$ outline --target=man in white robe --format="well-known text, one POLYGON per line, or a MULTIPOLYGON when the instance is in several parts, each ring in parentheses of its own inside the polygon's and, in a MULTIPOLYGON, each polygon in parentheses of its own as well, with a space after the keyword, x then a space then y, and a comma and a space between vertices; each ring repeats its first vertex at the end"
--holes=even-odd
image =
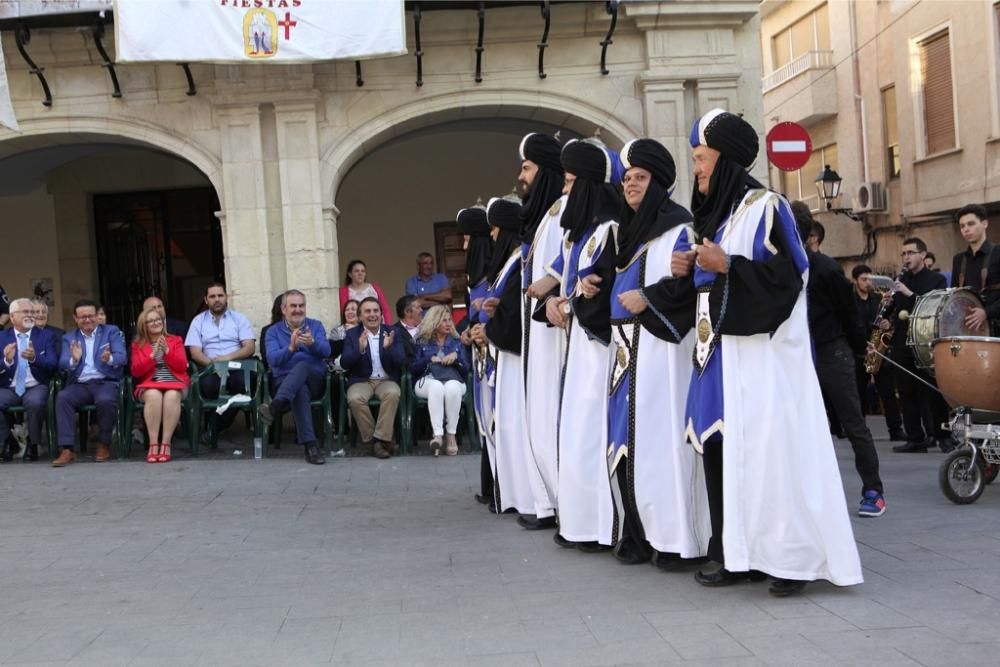
POLYGON ((805 298, 808 263, 788 202, 756 181, 747 172, 758 156, 758 133, 740 117, 717 108, 696 121, 690 137, 696 181, 691 204, 697 241, 694 281, 697 290, 694 368, 687 404, 686 438, 703 456, 712 527, 708 556, 721 567, 698 571, 696 581, 709 587, 774 577, 769 592, 780 597, 801 591, 809 580, 826 579, 837 585, 861 584, 863 576, 811 353, 805 298))

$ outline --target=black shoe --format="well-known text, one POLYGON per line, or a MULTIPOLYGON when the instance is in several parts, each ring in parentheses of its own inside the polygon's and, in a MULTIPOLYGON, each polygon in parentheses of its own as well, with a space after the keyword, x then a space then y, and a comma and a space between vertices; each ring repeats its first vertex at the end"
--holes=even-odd
POLYGON ((599 553, 607 551, 611 549, 611 547, 592 540, 591 542, 581 542, 576 544, 577 550, 583 553, 599 553))
POLYGON ((39 460, 38 445, 34 444, 28 445, 28 447, 23 458, 24 462, 33 462, 39 460))
POLYGON ((578 547, 579 543, 568 540, 562 537, 558 531, 556 531, 553 536, 553 540, 558 546, 569 549, 574 549, 578 547))
POLYGON ((659 569, 663 571, 674 571, 682 569, 688 566, 704 563, 708 558, 703 557, 699 557, 687 559, 681 558, 679 554, 658 552, 653 559, 653 564, 659 569))
POLYGON ((625 537, 615 546, 613 554, 615 558, 624 564, 633 565, 649 562, 653 554, 651 547, 644 540, 640 543, 632 537, 625 537))
POLYGON ((555 528, 557 524, 555 516, 540 519, 532 515, 522 514, 517 520, 518 525, 527 530, 539 530, 555 528))
POLYGON ((481 494, 475 494, 475 499, 478 503, 485 504, 489 504, 493 503, 493 497, 481 494))
POLYGON ((945 437, 937 439, 937 445, 943 453, 949 453, 955 450, 956 446, 953 440, 949 437, 945 437))
POLYGON ((265 425, 270 426, 274 423, 274 413, 271 404, 265 402, 260 404, 258 407, 258 414, 261 420, 265 425))
POLYGON ((924 441, 908 441, 906 444, 894 446, 892 451, 899 453, 927 453, 927 447, 924 441))
POLYGON ((905 432, 901 429, 890 429, 889 433, 889 437, 890 441, 898 441, 902 442, 907 440, 905 432))
POLYGON ((325 463, 325 458, 320 448, 316 442, 304 443, 305 458, 308 463, 316 465, 321 465, 325 463))
POLYGON ((760 571, 752 570, 745 572, 733 572, 721 567, 714 571, 707 572, 704 570, 697 571, 694 576, 695 580, 701 585, 711 587, 717 587, 728 586, 749 581, 750 582, 760 582, 767 579, 767 575, 760 571))
POLYGON ((769 593, 776 597, 786 597, 801 592, 809 582, 804 580, 796 580, 775 578, 769 588, 769 593))

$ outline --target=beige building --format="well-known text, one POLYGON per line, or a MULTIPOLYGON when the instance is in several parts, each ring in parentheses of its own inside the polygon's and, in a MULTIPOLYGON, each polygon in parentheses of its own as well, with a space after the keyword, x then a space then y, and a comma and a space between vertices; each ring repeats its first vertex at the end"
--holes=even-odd
MULTIPOLYGON (((808 127, 814 148, 810 162, 798 172, 783 172, 770 167, 771 185, 791 197, 805 200, 815 209, 823 207, 813 182, 826 163, 843 177, 842 195, 833 206, 852 209, 860 222, 831 212, 820 216, 828 231, 824 250, 851 265, 863 260, 885 274, 898 271, 901 240, 909 236, 921 237, 938 257, 938 267, 950 271, 952 256, 965 246, 952 217, 955 210, 967 203, 983 203, 993 215, 1000 213, 1000 114, 998 91, 998 23, 1000 4, 991 0, 845 0, 784 2, 767 0, 761 3, 761 32, 765 126, 769 129, 779 122, 792 121, 808 127)), ((991 230, 991 239, 1000 239, 1000 214, 991 230)))
POLYGON ((453 272, 462 273, 453 224, 457 209, 511 190, 518 170, 517 143, 526 131, 562 131, 561 138, 599 133, 612 148, 643 134, 661 139, 681 164, 678 192, 685 203, 690 189, 686 138, 695 116, 717 105, 736 111, 762 126, 758 6, 754 0, 700 1, 668 0, 647 3, 545 2, 550 19, 545 49, 538 48, 547 23, 539 3, 485 2, 481 81, 475 81, 480 3, 421 2, 419 80, 414 5, 405 4, 409 55, 362 62, 327 62, 308 65, 190 65, 193 86, 177 64, 128 64, 104 68, 98 40, 114 59, 113 29, 95 36, 96 13, 23 19, 0 7, 3 51, 20 133, 0 129, 0 205, 4 238, 0 282, 12 296, 52 285, 56 323, 68 323, 71 303, 84 296, 107 301, 114 322, 130 323, 143 296, 160 291, 173 315, 191 318, 207 280, 225 278, 235 306, 259 325, 266 323, 274 294, 293 286, 308 293, 311 313, 330 325, 339 319, 336 293, 346 261, 359 256, 392 301, 400 295, 418 251, 429 250, 453 272), (42 71, 38 77, 19 51, 18 30, 23 25, 20 47, 42 71), (601 72, 602 52, 614 19, 614 30, 606 50, 606 73, 601 72), (48 106, 41 76, 52 93, 48 106))

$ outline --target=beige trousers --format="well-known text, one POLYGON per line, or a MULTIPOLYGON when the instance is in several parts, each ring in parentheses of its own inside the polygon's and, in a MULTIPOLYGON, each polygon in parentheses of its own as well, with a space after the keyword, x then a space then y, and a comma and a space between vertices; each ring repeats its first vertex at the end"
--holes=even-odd
POLYGON ((400 387, 394 380, 370 380, 352 385, 347 389, 347 401, 363 442, 370 443, 373 438, 385 442, 393 442, 393 427, 400 396, 400 387), (381 402, 377 423, 374 419, 368 402, 373 395, 381 402))

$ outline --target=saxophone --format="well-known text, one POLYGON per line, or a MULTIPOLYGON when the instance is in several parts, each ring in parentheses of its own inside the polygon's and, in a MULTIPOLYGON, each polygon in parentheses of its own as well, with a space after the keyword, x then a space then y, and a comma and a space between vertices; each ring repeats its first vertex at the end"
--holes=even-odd
MULTIPOLYGON (((872 332, 869 339, 869 344, 874 348, 876 352, 866 353, 864 363, 865 372, 874 376, 879 372, 883 360, 883 356, 887 350, 894 334, 895 327, 890 320, 889 327, 883 329, 879 326, 884 317, 891 301, 891 296, 896 290, 889 290, 883 294, 879 310, 874 319, 872 332)), ((896 278, 897 283, 903 278, 907 271, 905 265, 896 278)), ((904 320, 908 319, 908 311, 900 311, 897 319, 904 320)))

